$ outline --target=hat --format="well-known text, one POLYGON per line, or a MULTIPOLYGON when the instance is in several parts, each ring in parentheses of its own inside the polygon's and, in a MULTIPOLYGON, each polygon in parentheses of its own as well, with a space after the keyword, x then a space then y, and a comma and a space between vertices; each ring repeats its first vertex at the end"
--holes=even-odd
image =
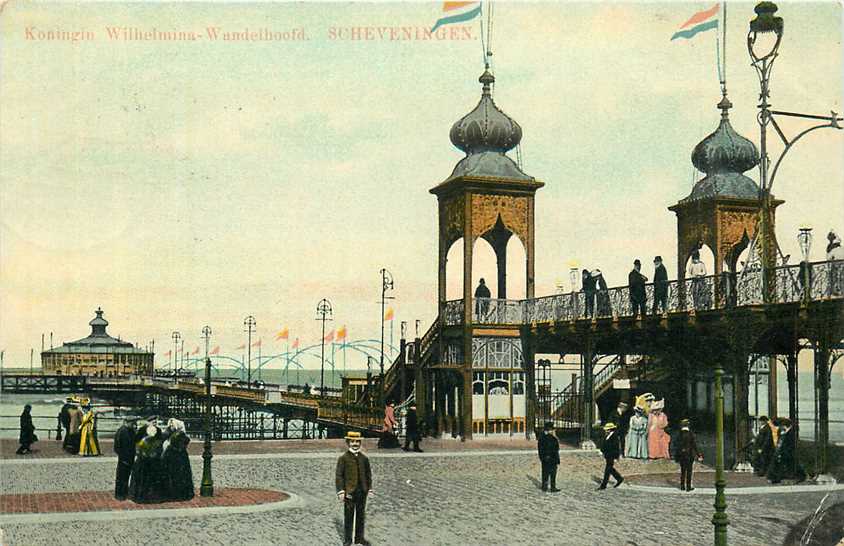
POLYGON ((634 265, 641 265, 641 263, 639 259, 635 259, 634 261, 634 265))
POLYGON ((544 430, 552 430, 554 429, 554 425, 552 421, 546 421, 544 424, 544 430))
POLYGON ((68 396, 65 401, 67 402, 65 403, 73 403, 74 401, 74 397, 70 396, 68 396))
POLYGON ((763 415, 764 416, 760 416, 759 419, 760 422, 769 422, 769 418, 768 417, 763 415))
POLYGON ((603 426, 603 430, 608 431, 614 430, 618 427, 617 426, 614 422, 608 422, 603 426))
POLYGON ((664 407, 664 399, 656 401, 655 401, 651 403, 650 409, 653 410, 662 410, 664 407))
POLYGON ((592 271, 590 275, 594 278, 601 276, 602 276, 602 271, 601 273, 600 269, 596 269, 592 271))
POLYGON ((658 261, 662 261, 662 257, 658 255, 654 257, 654 262, 658 261))
POLYGON ((628 404, 627 403, 622 401, 623 402, 619 402, 618 406, 620 407, 627 408, 628 406, 628 404))
POLYGON ((350 431, 346 433, 345 439, 348 440, 362 440, 362 436, 360 432, 352 431, 350 431))
POLYGON ((680 426, 689 426, 690 424, 690 423, 689 419, 685 418, 679 421, 680 426))

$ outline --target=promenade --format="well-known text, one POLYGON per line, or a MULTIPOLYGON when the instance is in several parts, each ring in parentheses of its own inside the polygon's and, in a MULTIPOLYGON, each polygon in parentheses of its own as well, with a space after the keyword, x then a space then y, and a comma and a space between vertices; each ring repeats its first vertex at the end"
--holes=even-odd
MULTIPOLYGON (((422 454, 377 450, 369 439, 364 446, 372 461, 375 495, 368 507, 367 535, 372 544, 459 545, 564 544, 581 545, 712 544, 711 470, 701 466, 697 490, 685 495, 669 487, 677 466, 671 462, 622 460, 618 466, 630 484, 600 492, 595 490, 604 463, 598 453, 563 448, 557 483, 563 492, 550 494, 539 491, 539 467, 533 441, 502 439, 463 443, 454 440, 424 441, 422 454)), ((31 459, 10 454, 11 441, 0 441, 0 524, 5 544, 19 546, 53 545, 72 536, 89 545, 180 544, 261 544, 342 544, 342 511, 334 494, 333 475, 336 458, 344 447, 341 440, 323 440, 274 442, 221 442, 216 445, 213 466, 216 490, 235 501, 195 501, 137 508, 133 503, 109 500, 116 462, 109 442, 103 442, 104 456, 90 459, 68 456, 50 442, 39 442, 40 451, 31 459)), ((811 486, 766 487, 748 475, 732 477, 748 494, 728 494, 729 543, 747 545, 793 544, 803 533, 807 521, 827 494, 824 507, 844 502, 842 487, 830 491, 811 486), (760 484, 764 493, 751 493, 760 484)), ((201 475, 200 442, 191 444, 194 478, 198 488, 201 475)), ((821 524, 816 539, 835 535, 821 524)))

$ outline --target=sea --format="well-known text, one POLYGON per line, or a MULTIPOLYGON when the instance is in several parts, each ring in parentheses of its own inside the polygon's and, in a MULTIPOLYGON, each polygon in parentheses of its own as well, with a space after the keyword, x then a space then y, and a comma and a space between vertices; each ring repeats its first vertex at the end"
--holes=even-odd
MULTIPOLYGON (((36 394, 0 394, 0 437, 9 438, 19 436, 19 417, 25 404, 32 405, 32 414, 39 438, 54 437, 58 413, 64 402, 64 396, 36 394)), ((844 444, 844 376, 834 372, 831 383, 829 408, 830 430, 830 441, 844 444)), ((814 397, 812 372, 799 372, 799 405, 801 424, 800 430, 801 438, 811 440, 814 436, 814 397)), ((253 374, 253 379, 260 379, 268 383, 286 385, 302 385, 306 382, 312 386, 320 386, 320 369, 303 369, 286 373, 282 370, 261 370, 261 375, 253 374)), ((126 409, 112 406, 96 398, 93 402, 101 413, 98 423, 98 436, 111 437, 120 424, 126 409)), ((781 415, 788 415, 788 396, 787 383, 781 373, 778 384, 778 404, 781 415)), ((324 381, 326 387, 340 387, 343 371, 325 370, 324 381)), ((758 406, 760 415, 767 413, 767 383, 762 383, 759 388, 758 406)), ((561 390, 570 379, 570 374, 554 373, 552 389, 561 390)), ((749 411, 752 416, 756 413, 756 396, 751 375, 749 411)), ((233 375, 215 375, 219 379, 239 379, 233 375)), ((353 370, 357 374, 365 374, 365 370, 353 370)), ((9 372, 19 370, 3 370, 9 372)))

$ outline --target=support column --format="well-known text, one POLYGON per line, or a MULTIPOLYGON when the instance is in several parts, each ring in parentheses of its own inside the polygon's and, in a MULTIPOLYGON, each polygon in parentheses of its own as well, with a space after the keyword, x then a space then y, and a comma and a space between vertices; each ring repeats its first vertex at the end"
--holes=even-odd
POLYGON ((795 429, 799 432, 798 393, 797 358, 797 352, 787 355, 787 362, 786 366, 788 387, 789 409, 789 417, 795 429))
POLYGON ((472 204, 472 194, 466 192, 464 206, 464 272, 463 289, 464 309, 463 332, 462 396, 459 396, 460 410, 458 417, 462 425, 462 440, 472 440, 472 385, 471 376, 473 367, 472 363, 473 307, 473 296, 472 275, 474 236, 473 231, 472 204))
POLYGON ((814 359, 817 401, 817 413, 815 417, 818 432, 815 443, 817 454, 818 465, 816 469, 818 483, 835 483, 835 478, 828 474, 829 411, 829 396, 830 380, 829 367, 830 353, 827 340, 820 340, 815 344, 814 359))
POLYGON ((507 264, 506 260, 507 248, 507 241, 506 240, 502 243, 498 243, 495 248, 497 267, 497 287, 498 285, 496 296, 499 299, 507 299, 506 290, 506 270, 507 264))
POLYGON ((733 406, 735 431, 736 471, 753 472, 752 467, 747 459, 747 448, 750 442, 750 421, 748 413, 749 399, 749 371, 747 366, 749 355, 743 352, 736 357, 734 372, 734 402, 733 406))
POLYGON ((584 406, 583 417, 583 424, 581 434, 581 449, 594 449, 597 447, 592 439, 592 424, 594 420, 593 409, 593 383, 594 379, 593 370, 593 349, 591 335, 586 342, 586 350, 582 357, 583 364, 582 368, 583 402, 584 406))
POLYGON ((397 404, 403 403, 408 395, 407 390, 407 367, 408 363, 407 350, 407 344, 403 335, 400 341, 400 353, 398 361, 398 365, 400 366, 400 395, 397 404))
POLYGON ((521 329, 521 336, 523 352, 525 377, 525 435, 526 439, 530 440, 537 427, 536 418, 536 397, 535 374, 535 345, 534 334, 528 326, 521 329))
POLYGON ((778 375, 778 366, 779 362, 778 357, 774 356, 772 357, 768 357, 768 367, 769 371, 768 380, 768 414, 769 418, 773 418, 778 415, 778 385, 777 381, 778 375))
POLYGON ((436 385, 435 390, 435 397, 436 403, 435 408, 437 432, 437 437, 442 437, 446 429, 445 425, 446 421, 446 395, 442 371, 438 370, 434 372, 435 376, 434 380, 436 385))
POLYGON ((534 232, 535 220, 535 197, 529 196, 528 219, 527 225, 529 226, 527 235, 526 262, 526 298, 531 299, 535 297, 535 236, 534 232))

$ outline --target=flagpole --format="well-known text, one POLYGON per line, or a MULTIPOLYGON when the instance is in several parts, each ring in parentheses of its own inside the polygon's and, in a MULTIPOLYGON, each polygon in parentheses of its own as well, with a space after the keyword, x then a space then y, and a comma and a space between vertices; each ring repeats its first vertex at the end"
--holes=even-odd
POLYGON ((258 380, 260 381, 262 376, 261 373, 261 363, 262 345, 259 339, 258 364, 258 380))

